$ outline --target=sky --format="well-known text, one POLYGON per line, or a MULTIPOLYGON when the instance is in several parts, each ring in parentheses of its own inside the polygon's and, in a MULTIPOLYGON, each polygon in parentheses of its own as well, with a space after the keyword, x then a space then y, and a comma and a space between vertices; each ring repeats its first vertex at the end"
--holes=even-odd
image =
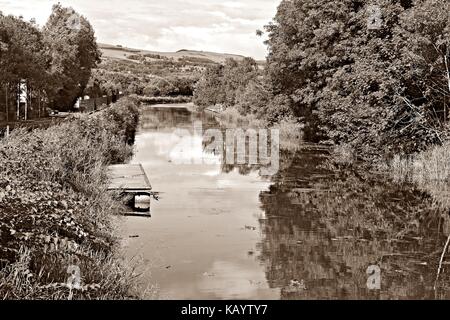
MULTIPOLYGON (((272 20, 275 15, 277 6, 282 0, 129 0, 59 0, 63 6, 70 6, 89 20, 95 29, 98 42, 147 50, 164 51, 175 51, 183 49, 210 51, 225 53, 241 54, 263 60, 267 53, 267 47, 263 44, 264 38, 256 36, 256 30, 261 29, 272 20)), ((44 25, 50 13, 52 6, 57 0, 0 0, 0 10, 5 14, 22 15, 27 21, 34 17, 39 25, 44 25)))

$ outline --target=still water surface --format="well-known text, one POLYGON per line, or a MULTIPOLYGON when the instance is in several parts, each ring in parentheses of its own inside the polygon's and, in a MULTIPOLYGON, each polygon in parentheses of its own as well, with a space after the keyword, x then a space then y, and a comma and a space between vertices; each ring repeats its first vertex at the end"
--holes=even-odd
POLYGON ((305 145, 296 152, 282 152, 279 174, 272 177, 261 177, 257 168, 252 167, 223 165, 217 156, 205 153, 202 138, 193 128, 194 122, 201 121, 204 129, 221 127, 211 115, 190 112, 184 105, 146 106, 142 112, 140 127, 136 139, 136 150, 132 163, 142 163, 155 191, 161 192, 159 201, 152 201, 152 218, 129 217, 125 219, 123 232, 127 257, 143 257, 146 268, 144 282, 159 286, 159 298, 182 299, 361 299, 448 298, 447 289, 433 290, 436 271, 436 256, 442 248, 442 237, 448 228, 448 215, 442 219, 429 198, 406 185, 397 185, 378 175, 326 169, 326 161, 329 156, 326 148, 315 145, 305 145), (368 290, 367 281, 372 275, 367 274, 368 266, 378 266, 380 270, 380 290, 368 290), (208 158, 208 164, 179 164, 189 159, 196 160, 208 158))

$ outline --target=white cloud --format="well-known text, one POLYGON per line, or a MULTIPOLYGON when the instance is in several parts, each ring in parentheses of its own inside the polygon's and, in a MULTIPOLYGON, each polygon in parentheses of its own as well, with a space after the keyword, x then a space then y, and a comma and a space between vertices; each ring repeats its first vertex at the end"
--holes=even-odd
MULTIPOLYGON (((264 58, 266 50, 262 39, 256 36, 255 31, 260 29, 272 19, 276 12, 276 8, 281 0, 172 0, 158 1, 130 0, 126 1, 118 0, 59 0, 65 6, 70 6, 88 18, 94 27, 99 41, 114 44, 121 44, 127 46, 162 51, 175 51, 183 48, 188 49, 207 50, 248 55, 260 59, 264 58)), ((57 0, 0 0, 0 9, 5 14, 21 15, 26 19, 35 18, 40 25, 44 24, 50 13, 52 4, 57 0)))

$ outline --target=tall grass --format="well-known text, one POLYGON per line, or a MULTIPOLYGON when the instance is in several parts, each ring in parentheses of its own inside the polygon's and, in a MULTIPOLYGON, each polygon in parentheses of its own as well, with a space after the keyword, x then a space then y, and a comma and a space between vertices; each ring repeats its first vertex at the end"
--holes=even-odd
POLYGON ((434 197, 440 204, 446 208, 450 208, 450 142, 447 142, 440 146, 434 146, 423 152, 410 156, 395 156, 391 162, 389 168, 397 182, 408 181, 415 183, 421 190, 425 191, 434 197))
POLYGON ((244 127, 250 127, 256 129, 278 129, 280 138, 280 148, 283 150, 292 151, 296 151, 300 148, 303 137, 303 125, 294 119, 290 118, 284 119, 277 123, 271 125, 262 119, 258 119, 256 115, 251 113, 246 115, 242 115, 237 108, 232 107, 228 107, 217 115, 220 122, 228 128, 244 127))
POLYGON ((160 96, 156 97, 152 96, 140 96, 139 99, 142 103, 149 104, 167 104, 184 103, 188 103, 192 102, 192 97, 190 96, 160 96))
POLYGON ((119 213, 121 205, 107 190, 108 181, 107 172, 108 165, 125 161, 132 153, 132 144, 138 120, 138 101, 129 97, 97 113, 70 119, 59 125, 30 132, 18 129, 8 138, 0 142, 0 260, 0 299, 125 299, 135 296, 135 270, 116 255, 117 240, 113 216, 119 213), (80 267, 83 289, 73 291, 64 285, 69 276, 68 268, 73 265, 80 267))
POLYGON ((280 135, 280 148, 284 150, 291 151, 297 151, 300 149, 303 138, 303 131, 304 125, 300 123, 294 119, 288 118, 289 119, 284 119, 274 125, 272 128, 279 129, 280 135))
POLYGON ((245 115, 241 114, 237 108, 233 107, 226 107, 223 111, 219 112, 217 116, 220 121, 224 123, 228 127, 232 128, 239 127, 247 127, 251 126, 253 128, 262 128, 266 127, 266 122, 262 120, 257 118, 256 115, 250 113, 245 115))

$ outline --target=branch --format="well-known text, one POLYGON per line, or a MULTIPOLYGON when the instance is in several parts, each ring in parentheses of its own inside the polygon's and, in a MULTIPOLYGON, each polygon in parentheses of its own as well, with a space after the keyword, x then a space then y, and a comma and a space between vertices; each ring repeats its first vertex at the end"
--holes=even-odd
POLYGON ((450 46, 447 46, 447 51, 444 57, 445 64, 446 68, 448 84, 449 94, 450 92, 450 71, 448 63, 448 58, 450 55, 450 46))
POLYGON ((441 272, 443 262, 445 255, 446 252, 450 243, 450 234, 448 237, 442 253, 441 256, 438 269, 436 278, 434 286, 434 290, 436 290, 438 279, 439 281, 439 276, 441 272))

